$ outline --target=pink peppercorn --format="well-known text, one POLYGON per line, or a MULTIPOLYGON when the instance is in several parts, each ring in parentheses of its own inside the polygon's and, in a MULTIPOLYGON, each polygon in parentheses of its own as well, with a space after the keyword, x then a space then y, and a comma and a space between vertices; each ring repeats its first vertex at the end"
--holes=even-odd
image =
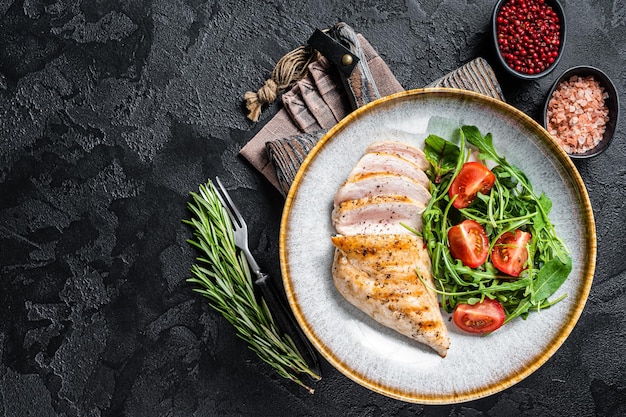
POLYGON ((561 43, 561 21, 554 9, 543 0, 509 0, 503 4, 497 14, 496 21, 496 32, 497 42, 502 58, 511 69, 522 74, 532 75, 541 73, 553 65, 559 55, 559 50, 561 43))

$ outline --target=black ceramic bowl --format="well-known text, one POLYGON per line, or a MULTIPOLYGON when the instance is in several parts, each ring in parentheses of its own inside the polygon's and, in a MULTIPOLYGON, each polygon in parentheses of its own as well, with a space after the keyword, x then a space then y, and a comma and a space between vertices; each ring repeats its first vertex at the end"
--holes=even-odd
MULTIPOLYGON (((531 74, 527 72, 530 68, 521 68, 517 71, 515 64, 512 68, 505 58, 498 39, 498 19, 501 9, 508 3, 515 2, 514 6, 519 8, 519 3, 534 4, 540 8, 545 7, 538 5, 538 0, 499 0, 496 4, 493 10, 491 22, 492 37, 497 59, 506 72, 518 78, 526 80, 532 80, 540 78, 550 73, 556 66, 561 58, 566 39, 566 24, 564 10, 558 0, 544 0, 544 5, 551 7, 558 17, 560 29, 559 32, 559 38, 558 55, 553 57, 554 61, 548 64, 547 68, 531 74)), ((507 26, 511 27, 516 24, 511 22, 519 21, 515 17, 507 18, 507 26)), ((532 52, 526 51, 526 49, 532 50, 532 45, 525 48, 526 57, 532 56, 532 52)), ((517 36, 522 37, 529 33, 525 32, 522 34, 507 36, 507 40, 517 36)), ((529 22, 535 23, 542 19, 529 17, 529 22)), ((540 31, 536 30, 534 32, 542 36, 546 34, 545 30, 540 31)), ((525 58, 517 53, 517 58, 523 59, 525 58)), ((519 16, 524 17, 520 10, 519 16)), ((518 28, 522 26, 513 26, 518 28)))
POLYGON ((603 88, 608 97, 604 100, 608 110, 608 120, 605 131, 601 140, 596 146, 583 153, 567 153, 572 159, 581 159, 595 156, 606 150, 610 143, 617 127, 619 116, 619 96, 613 83, 609 77, 603 72, 597 68, 586 66, 578 66, 566 70, 555 82, 549 92, 544 107, 542 121, 543 126, 548 131, 547 120, 547 116, 550 100, 558 86, 564 81, 569 80, 572 76, 577 75, 582 77, 587 76, 593 76, 603 88))

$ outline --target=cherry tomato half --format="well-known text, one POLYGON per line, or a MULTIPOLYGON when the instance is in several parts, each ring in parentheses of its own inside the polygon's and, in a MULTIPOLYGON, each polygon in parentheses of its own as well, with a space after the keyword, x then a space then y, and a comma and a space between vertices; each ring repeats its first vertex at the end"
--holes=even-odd
POLYGON ((467 267, 475 268, 483 264, 487 259, 489 247, 488 237, 486 232, 482 225, 473 220, 468 219, 450 228, 448 232, 448 240, 450 247, 450 251, 453 257, 460 260, 467 267))
POLYGON ((505 314, 504 309, 498 301, 486 298, 481 302, 473 305, 467 304, 458 304, 455 309, 453 315, 453 321, 462 330, 473 333, 484 333, 491 332, 501 327, 505 319, 505 314))
POLYGON ((528 253, 527 245, 531 238, 531 234, 518 229, 514 233, 510 232, 504 233, 496 242, 492 250, 491 257, 491 261, 496 268, 502 272, 511 276, 518 277, 523 270, 526 269, 525 263, 527 262, 529 254, 528 253))
POLYGON ((465 163, 458 174, 453 181, 449 189, 449 193, 450 199, 457 195, 453 205, 457 208, 463 208, 467 207, 476 199, 477 193, 488 194, 494 183, 496 178, 494 174, 482 163, 473 161, 465 163))

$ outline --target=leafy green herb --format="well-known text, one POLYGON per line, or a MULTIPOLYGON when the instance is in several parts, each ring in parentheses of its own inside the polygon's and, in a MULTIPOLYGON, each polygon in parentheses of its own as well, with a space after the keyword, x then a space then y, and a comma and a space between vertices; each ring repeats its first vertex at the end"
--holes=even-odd
POLYGON ((459 159, 459 155, 460 151, 458 147, 438 136, 431 134, 425 140, 426 145, 425 152, 428 160, 431 162, 433 171, 434 181, 439 184, 441 177, 455 168, 459 159))
POLYGON ((535 284, 534 290, 531 296, 531 301, 537 303, 550 297, 563 283, 571 271, 572 267, 570 258, 568 263, 564 264, 557 259, 550 259, 539 271, 535 284))
POLYGON ((194 229, 195 240, 187 240, 190 244, 198 249, 202 254, 191 268, 193 275, 188 281, 199 286, 193 290, 209 299, 210 305, 224 316, 234 327, 236 332, 261 359, 272 367, 279 375, 296 383, 313 393, 313 389, 301 380, 300 375, 305 374, 316 380, 321 378, 310 369, 287 334, 281 335, 264 300, 255 297, 251 274, 245 256, 237 250, 234 241, 233 228, 229 217, 218 198, 213 184, 209 181, 206 185, 200 185, 198 194, 191 191, 192 201, 187 204, 194 216, 191 220, 182 220, 194 229))
POLYGON ((437 285, 435 291, 441 295, 443 308, 450 313, 460 303, 475 304, 486 297, 497 300, 504 306, 507 322, 518 316, 525 317, 531 311, 549 307, 564 297, 552 301, 548 300, 564 282, 572 269, 571 258, 565 245, 558 236, 549 218, 552 202, 545 194, 536 195, 528 178, 519 168, 511 164, 495 150, 491 133, 483 136, 476 126, 461 126, 453 138, 458 144, 432 134, 426 138, 425 155, 430 164, 429 176, 431 180, 431 199, 423 214, 423 225, 422 234, 431 258, 433 272, 437 285), (498 272, 489 259, 479 268, 469 268, 453 258, 448 247, 447 233, 450 227, 465 219, 472 219, 484 226, 492 246, 500 236, 509 231, 519 229, 529 232, 532 237, 528 247, 529 255, 527 267, 519 279, 498 272), (496 163, 492 170, 496 177, 495 183, 488 195, 479 194, 477 199, 467 208, 455 209, 448 194, 448 188, 473 150, 480 160, 496 163))

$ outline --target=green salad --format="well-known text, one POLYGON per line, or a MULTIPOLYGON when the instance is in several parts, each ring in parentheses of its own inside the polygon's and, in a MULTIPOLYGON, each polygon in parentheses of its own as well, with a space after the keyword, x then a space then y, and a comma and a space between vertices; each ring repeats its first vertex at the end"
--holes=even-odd
POLYGON ((526 318, 530 312, 547 308, 564 298, 549 299, 566 280, 573 266, 567 247, 557 235, 549 218, 552 202, 544 193, 537 195, 526 175, 517 167, 511 164, 495 150, 490 132, 483 136, 476 126, 461 126, 448 139, 432 134, 425 139, 425 155, 430 164, 428 172, 431 182, 431 199, 423 214, 423 229, 421 233, 431 258, 436 292, 441 296, 442 308, 453 315, 454 321, 461 329, 475 333, 488 333, 519 316, 526 318))

